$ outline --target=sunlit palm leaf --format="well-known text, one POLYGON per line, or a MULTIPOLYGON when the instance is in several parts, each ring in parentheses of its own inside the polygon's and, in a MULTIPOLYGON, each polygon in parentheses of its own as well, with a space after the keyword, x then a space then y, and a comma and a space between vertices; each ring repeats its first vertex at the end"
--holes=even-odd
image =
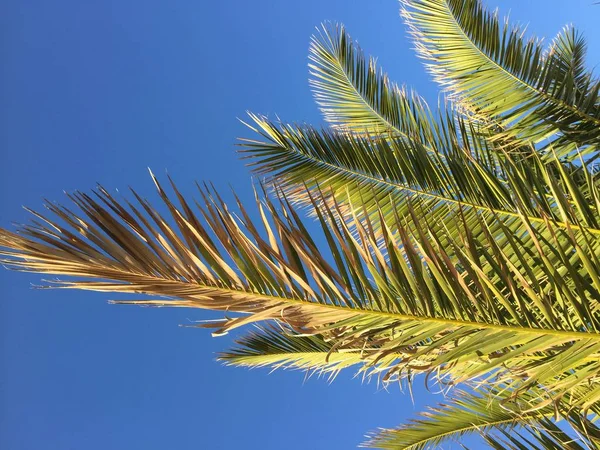
POLYGON ((560 158, 577 158, 579 153, 597 156, 600 142, 600 84, 590 75, 581 73, 582 40, 566 35, 554 42, 554 51, 546 55, 539 42, 523 38, 521 29, 500 22, 497 16, 485 10, 479 0, 403 0, 404 7, 402 12, 412 30, 419 54, 426 59, 435 78, 462 102, 484 117, 489 117, 505 130, 496 137, 510 136, 544 144, 550 142, 560 158), (574 68, 576 73, 565 69, 565 64, 574 68))
POLYGON ((310 82, 317 102, 327 121, 337 129, 351 131, 358 134, 368 134, 371 139, 394 137, 418 142, 425 150, 442 159, 454 149, 467 147, 477 159, 486 161, 486 165, 491 168, 495 166, 497 156, 481 133, 488 134, 487 130, 474 122, 467 123, 449 104, 442 112, 439 118, 432 113, 424 99, 406 88, 400 88, 389 80, 388 75, 378 68, 373 58, 366 59, 361 48, 353 40, 342 25, 323 25, 318 35, 312 38, 309 57, 312 78, 310 82), (461 130, 462 135, 455 139, 454 132, 448 132, 456 128, 461 130))
POLYGON ((520 430, 508 430, 500 429, 493 433, 483 435, 486 442, 495 450, 592 450, 600 448, 600 428, 589 420, 573 414, 567 418, 567 424, 563 423, 562 427, 548 419, 541 420, 534 426, 527 426, 520 430))
MULTIPOLYGON (((457 144, 435 153, 428 152, 420 142, 407 139, 371 139, 360 135, 287 125, 277 125, 261 117, 251 115, 257 127, 251 126, 263 139, 241 139, 251 166, 259 174, 268 176, 291 192, 294 198, 307 201, 307 196, 302 197, 304 185, 314 189, 318 184, 324 192, 332 192, 339 201, 352 201, 370 211, 382 211, 385 218, 391 218, 390 198, 401 204, 401 198, 412 196, 436 203, 443 203, 487 213, 492 212, 501 216, 520 216, 514 203, 519 203, 532 222, 544 222, 540 214, 544 214, 560 222, 569 222, 569 227, 580 228, 579 222, 593 234, 600 234, 596 206, 587 202, 581 186, 575 185, 563 165, 556 162, 551 168, 530 162, 539 161, 533 156, 528 164, 521 164, 507 155, 501 162, 501 169, 506 181, 498 179, 496 170, 475 158, 460 134, 460 130, 449 128, 443 132, 457 144)), ((597 179, 590 175, 583 185, 597 197, 597 179)))
MULTIPOLYGON (((230 350, 219 355, 219 359, 231 365, 251 368, 268 367, 275 369, 296 369, 327 376, 331 381, 341 370, 358 365, 362 366, 366 363, 359 349, 342 352, 335 350, 333 341, 326 341, 321 335, 298 335, 289 330, 283 328, 277 329, 273 327, 262 327, 257 331, 249 333, 236 341, 237 346, 230 350)), ((391 355, 381 363, 384 367, 395 359, 397 355, 391 355)))
MULTIPOLYGON (((505 180, 506 175, 497 158, 503 158, 505 151, 494 142, 498 131, 497 126, 492 130, 472 120, 468 120, 460 111, 454 111, 452 105, 446 104, 437 118, 430 112, 424 100, 414 93, 397 87, 376 64, 373 58, 366 59, 361 49, 352 39, 341 25, 324 25, 317 36, 312 39, 310 54, 311 82, 317 101, 327 120, 340 130, 347 130, 360 134, 368 133, 369 139, 405 139, 409 145, 420 145, 438 163, 444 162, 447 154, 466 153, 489 171, 488 175, 496 178, 498 183, 510 190, 511 186, 505 180)), ((555 39, 553 47, 556 58, 560 60, 564 77, 571 76, 573 83, 583 84, 590 78, 583 66, 584 41, 571 29, 567 29, 555 39)), ((562 164, 571 183, 578 188, 588 201, 594 202, 593 194, 589 190, 584 171, 572 164, 562 164)), ((533 147, 519 146, 515 143, 508 149, 514 162, 525 156, 521 164, 529 162, 527 156, 536 151, 533 147)), ((537 186, 532 187, 538 196, 546 196, 549 203, 553 201, 552 196, 537 186)), ((598 186, 599 181, 595 180, 593 185, 598 186)))
POLYGON ((312 37, 309 58, 311 62, 309 66, 312 77, 310 83, 316 99, 327 121, 338 127, 358 132, 366 132, 373 136, 390 133, 413 139, 422 136, 424 141, 431 139, 431 128, 427 126, 431 120, 431 113, 425 102, 418 96, 405 90, 390 82, 386 74, 379 69, 372 58, 366 59, 359 46, 354 43, 342 25, 324 25, 317 36, 312 37))
POLYGON ((550 46, 549 57, 553 57, 556 64, 555 69, 557 72, 556 77, 563 81, 563 85, 555 85, 554 88, 562 88, 563 92, 558 91, 555 95, 562 96, 571 95, 571 98, 566 98, 571 104, 579 101, 581 96, 587 95, 590 85, 593 81, 592 75, 585 66, 585 61, 587 49, 587 44, 582 34, 571 26, 567 26, 554 38, 550 46))
POLYGON ((461 392, 455 392, 448 401, 419 414, 419 417, 395 429, 382 429, 369 435, 369 439, 363 446, 371 448, 415 450, 424 450, 430 448, 441 448, 447 441, 458 440, 469 435, 514 428, 516 426, 533 425, 545 417, 550 417, 554 415, 556 410, 551 404, 539 409, 521 413, 522 409, 529 409, 525 396, 521 396, 514 404, 503 402, 504 398, 490 395, 487 391, 484 395, 479 393, 461 392))

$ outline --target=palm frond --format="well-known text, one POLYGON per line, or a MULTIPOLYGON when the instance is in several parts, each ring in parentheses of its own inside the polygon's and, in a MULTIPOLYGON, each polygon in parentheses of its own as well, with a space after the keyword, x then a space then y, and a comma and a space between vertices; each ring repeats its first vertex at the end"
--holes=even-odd
POLYGON ((547 418, 541 420, 534 426, 526 426, 519 430, 513 429, 509 430, 501 429, 489 434, 483 434, 484 440, 495 450, 592 450, 600 448, 600 428, 588 419, 572 413, 561 426, 547 418))
MULTIPOLYGON (((346 31, 343 25, 323 25, 318 34, 312 38, 309 56, 312 79, 310 81, 317 103, 326 119, 335 129, 368 135, 370 139, 391 137, 416 141, 435 157, 443 159, 449 151, 468 144, 475 157, 486 161, 489 167, 495 166, 497 156, 481 133, 487 133, 487 128, 479 127, 476 122, 466 123, 461 115, 449 103, 437 117, 431 112, 425 100, 415 92, 392 83, 372 57, 367 60, 361 48, 346 31), (455 139, 446 129, 461 129, 462 135, 455 139)), ((519 149, 524 153, 528 149, 519 149)))
MULTIPOLYGON (((93 197, 79 192, 70 197, 84 213, 78 214, 58 205, 47 206, 64 223, 36 214, 39 220, 21 228, 21 234, 0 230, 0 241, 6 264, 19 269, 83 278, 79 280, 58 282, 58 286, 100 291, 146 294, 159 299, 118 301, 131 304, 201 308, 243 314, 203 326, 216 327, 220 333, 245 324, 273 320, 301 335, 319 335, 339 352, 359 352, 364 364, 385 373, 383 380, 404 379, 414 373, 429 373, 454 383, 485 378, 492 384, 501 383, 517 395, 532 386, 543 385, 549 398, 539 398, 543 402, 569 394, 573 407, 589 408, 595 405, 600 392, 600 340, 594 303, 579 303, 566 289, 562 278, 576 276, 569 272, 549 273, 554 292, 536 292, 540 284, 514 276, 503 249, 493 246, 494 236, 482 247, 471 244, 468 230, 462 230, 467 242, 459 242, 452 236, 443 237, 453 248, 461 247, 462 268, 455 268, 437 234, 413 208, 412 219, 418 226, 412 232, 398 220, 394 231, 384 227, 386 261, 368 220, 353 224, 359 236, 355 238, 344 221, 339 221, 338 204, 332 210, 315 198, 314 203, 330 254, 318 248, 286 197, 280 197, 277 206, 267 198, 256 202, 263 222, 258 227, 239 204, 239 219, 216 194, 202 189, 204 206, 198 205, 199 217, 175 188, 180 204, 177 208, 157 182, 158 191, 171 217, 167 219, 136 193, 137 205, 119 202, 101 187, 93 197), (483 273, 479 261, 488 259, 495 272, 483 273)), ((554 235, 560 232, 548 221, 548 232, 554 235)), ((483 220, 479 227, 489 234, 489 228, 483 220)), ((534 230, 530 230, 535 239, 544 239, 534 230)))
POLYGON ((490 392, 481 393, 477 392, 458 391, 446 402, 420 413, 418 417, 395 429, 381 429, 368 435, 369 440, 363 444, 364 447, 385 449, 424 450, 430 448, 441 448, 443 444, 450 440, 459 440, 466 435, 488 434, 492 431, 511 430, 516 426, 534 426, 538 422, 546 417, 552 417, 556 410, 552 405, 547 405, 539 409, 532 410, 527 402, 528 396, 522 396, 512 403, 505 402, 506 397, 494 395, 490 392))
MULTIPOLYGON (((256 173, 267 176, 286 188, 296 200, 309 201, 301 196, 305 186, 313 190, 318 185, 325 192, 332 192, 340 202, 351 202, 363 205, 368 212, 381 210, 387 219, 393 214, 389 204, 391 197, 400 205, 403 197, 421 198, 434 204, 447 204, 481 212, 513 217, 520 216, 514 203, 519 203, 531 222, 544 223, 543 216, 547 216, 561 226, 577 229, 583 228, 595 235, 600 234, 596 207, 583 200, 586 194, 582 191, 597 192, 598 177, 589 176, 582 185, 575 185, 563 165, 557 162, 550 169, 539 163, 539 158, 532 157, 529 163, 521 164, 508 156, 501 162, 501 170, 506 181, 499 179, 495 170, 473 156, 460 136, 460 130, 449 128, 443 130, 450 140, 458 144, 432 154, 420 142, 403 139, 372 139, 359 135, 283 124, 279 126, 262 117, 251 115, 256 127, 249 125, 263 140, 242 139, 243 152, 256 173)), ((400 210, 398 215, 405 216, 405 210, 400 210)))
POLYGON ((309 66, 312 77, 310 81, 316 100, 327 121, 336 127, 362 133, 367 133, 373 136, 391 134, 413 139, 420 136, 426 141, 430 128, 426 126, 431 120, 431 113, 425 101, 415 94, 399 87, 390 81, 388 77, 377 65, 373 58, 366 59, 360 47, 355 43, 342 25, 323 25, 318 35, 312 37, 309 56, 309 66))
MULTIPOLYGON (((359 349, 352 349, 348 351, 339 351, 334 348, 334 342, 325 340, 322 335, 298 335, 289 329, 272 327, 259 327, 257 331, 252 331, 236 341, 237 346, 219 355, 218 359, 229 365, 252 368, 269 367, 273 369, 295 369, 326 376, 331 380, 336 377, 341 370, 358 365, 365 366, 365 361, 359 349)), ((382 362, 384 366, 397 356, 392 355, 382 362)))
POLYGON ((597 156, 600 142, 600 84, 589 74, 582 72, 583 41, 578 35, 566 33, 557 39, 548 54, 537 40, 524 38, 520 28, 501 23, 496 13, 487 12, 479 0, 403 0, 402 14, 411 28, 419 54, 428 61, 428 66, 437 81, 450 91, 459 102, 473 111, 480 117, 500 126, 503 131, 497 134, 498 139, 517 138, 537 144, 543 144, 542 150, 546 152, 552 147, 560 158, 577 159, 582 155, 597 156))
POLYGON ((562 86, 565 91, 562 95, 569 94, 576 97, 569 99, 572 104, 578 100, 577 96, 584 95, 588 90, 591 83, 593 83, 593 78, 591 74, 585 66, 586 62, 587 44, 583 35, 572 26, 566 26, 551 42, 549 50, 549 56, 553 58, 556 64, 557 78, 563 80, 564 85, 562 86))

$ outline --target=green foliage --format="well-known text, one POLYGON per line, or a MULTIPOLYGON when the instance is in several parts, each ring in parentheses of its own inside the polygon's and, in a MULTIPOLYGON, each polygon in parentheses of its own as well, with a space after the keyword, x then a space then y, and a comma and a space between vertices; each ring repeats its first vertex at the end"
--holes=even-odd
POLYGON ((402 0, 403 6, 402 13, 413 33, 418 53, 429 62, 428 67, 436 80, 480 120, 498 131, 494 141, 514 138, 542 145, 542 152, 570 159, 586 154, 597 155, 600 138, 600 84, 584 67, 585 41, 575 31, 567 29, 555 39, 550 49, 545 50, 538 39, 524 39, 522 29, 500 21, 497 14, 487 11, 478 0, 402 0))
POLYGON ((271 122, 259 115, 250 115, 254 138, 242 140, 243 154, 255 172, 265 177, 266 189, 259 185, 255 203, 261 219, 254 222, 239 201, 231 208, 209 187, 198 188, 202 202, 189 203, 173 185, 169 195, 153 176, 167 216, 134 192, 135 202, 117 200, 101 187, 92 195, 78 192, 69 196, 78 212, 50 203, 48 216, 32 212, 38 218, 16 232, 0 229, 0 245, 5 264, 16 269, 69 276, 56 287, 143 294, 148 298, 115 303, 208 309, 226 312, 224 320, 198 324, 220 334, 253 323, 258 325, 219 359, 236 366, 298 369, 332 378, 350 366, 365 377, 411 384, 419 373, 451 389, 451 399, 398 428, 374 431, 365 445, 380 448, 425 449, 478 432, 492 448, 598 448, 600 433, 595 424, 600 404, 600 179, 592 167, 600 141, 600 84, 584 66, 585 41, 577 31, 567 27, 545 50, 537 40, 524 40, 521 30, 503 24, 475 0, 405 0, 402 9, 419 53, 449 98, 435 114, 417 94, 392 83, 371 57, 367 59, 342 26, 324 26, 310 44, 310 67, 315 98, 332 128, 323 130, 271 122), (327 245, 318 247, 299 215, 306 208, 318 224, 327 245))

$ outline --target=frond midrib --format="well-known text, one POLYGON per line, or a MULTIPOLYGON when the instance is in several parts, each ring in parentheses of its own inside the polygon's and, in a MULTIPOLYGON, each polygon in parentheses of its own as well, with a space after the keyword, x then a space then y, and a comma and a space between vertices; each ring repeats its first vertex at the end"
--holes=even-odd
POLYGON ((334 352, 313 351, 293 352, 284 352, 282 351, 274 353, 265 353, 247 354, 223 353, 219 355, 217 359, 222 360, 228 363, 235 364, 234 360, 248 358, 279 358, 288 357, 291 359, 295 359, 295 354, 299 357, 304 356, 327 355, 332 356, 336 355, 342 357, 346 355, 353 356, 360 355, 361 349, 351 349, 343 352, 338 351, 334 352))
MULTIPOLYGON (((405 185, 391 182, 384 179, 374 177, 361 172, 358 172, 347 167, 340 167, 317 158, 314 156, 294 149, 292 150, 300 154, 304 157, 338 172, 346 172, 351 175, 373 182, 386 185, 390 187, 409 192, 415 195, 424 196, 436 200, 454 204, 459 207, 462 206, 499 215, 504 215, 516 218, 520 218, 525 217, 532 222, 540 224, 546 224, 547 220, 543 218, 518 213, 511 211, 501 210, 480 205, 434 194, 425 191, 412 188, 405 185)), ((581 231, 586 231, 595 235, 600 235, 600 230, 592 227, 587 227, 565 222, 556 221, 549 219, 552 224, 562 228, 568 228, 581 231)))
MULTIPOLYGON (((286 303, 319 308, 325 308, 352 314, 365 314, 403 321, 423 321, 449 325, 459 327, 481 328, 505 331, 509 331, 517 333, 555 336, 561 338, 578 340, 581 339, 589 339, 595 341, 600 341, 600 333, 595 333, 584 331, 553 330, 542 328, 531 328, 509 325, 493 324, 452 319, 439 318, 427 316, 419 316, 390 312, 347 307, 330 304, 319 303, 315 301, 309 301, 286 297, 277 297, 272 295, 243 290, 238 290, 194 283, 201 288, 210 289, 214 291, 220 291, 225 293, 238 295, 242 292, 247 295, 275 302, 286 303)), ((120 304, 143 304, 144 301, 131 300, 115 301, 120 304)), ((165 300, 163 304, 168 304, 170 300, 165 300)), ((166 280, 170 282, 177 283, 178 281, 170 280, 166 280)), ((149 276, 148 278, 156 278, 156 277, 149 276)), ((189 285, 189 283, 179 282, 182 283, 189 285)), ((164 282, 162 278, 157 278, 164 282)), ((188 299, 193 302, 193 298, 188 299)))

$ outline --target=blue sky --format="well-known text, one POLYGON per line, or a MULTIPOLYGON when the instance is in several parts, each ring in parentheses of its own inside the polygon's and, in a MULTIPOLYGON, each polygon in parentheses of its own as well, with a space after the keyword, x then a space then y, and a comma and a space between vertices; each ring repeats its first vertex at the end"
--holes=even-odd
MULTIPOLYGON (((161 175, 167 170, 190 196, 194 180, 209 180, 225 192, 231 184, 246 202, 251 200, 249 172, 235 154, 235 137, 252 135, 238 120, 247 110, 297 122, 322 122, 308 87, 307 52, 310 35, 323 20, 343 22, 354 38, 399 82, 415 88, 435 105, 438 92, 414 55, 394 0, 214 1, 160 1, 4 0, 0 6, 0 151, 0 227, 28 220, 21 206, 40 207, 44 199, 63 201, 63 190, 89 189, 99 182, 109 189, 125 189, 130 185, 149 198, 156 198, 146 167, 161 175)), ((108 306, 105 294, 65 291, 40 291, 29 288, 42 277, 1 271, 0 281, 0 448, 9 449, 282 449, 347 449, 359 443, 367 430, 398 425, 432 399, 417 381, 415 406, 393 386, 389 392, 343 374, 331 385, 315 378, 305 382, 300 372, 234 369, 215 362, 215 353, 228 347, 231 338, 212 338, 207 331, 178 328, 178 324, 211 316, 195 311, 108 306)), ((600 63, 599 7, 590 0, 498 0, 486 2, 529 26, 529 32, 551 37, 570 21, 585 31, 589 41, 589 66, 600 63)))

